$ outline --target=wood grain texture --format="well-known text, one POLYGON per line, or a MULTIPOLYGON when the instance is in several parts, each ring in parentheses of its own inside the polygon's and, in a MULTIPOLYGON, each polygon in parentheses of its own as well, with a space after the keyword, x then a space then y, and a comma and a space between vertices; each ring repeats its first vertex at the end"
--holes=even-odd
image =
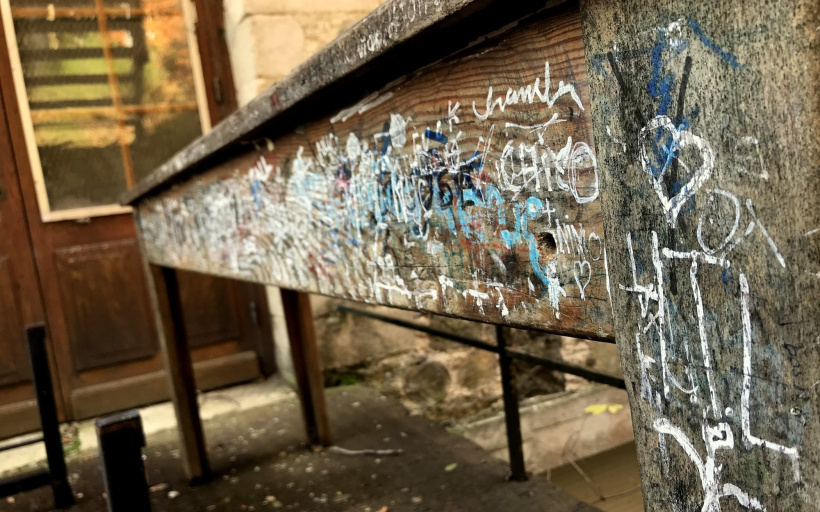
POLYGON ((601 173, 604 218, 617 340, 630 397, 647 511, 718 511, 732 510, 807 511, 820 509, 820 425, 818 419, 820 324, 820 172, 820 112, 818 94, 820 79, 820 5, 815 1, 658 2, 586 0, 582 6, 595 135, 601 173))
POLYGON ((328 106, 337 106, 342 99, 377 90, 394 79, 446 56, 504 26, 532 13, 560 4, 566 0, 519 0, 512 2, 505 0, 390 0, 380 6, 255 99, 227 118, 208 133, 194 141, 121 197, 123 204, 132 204, 145 195, 165 186, 185 175, 208 168, 216 155, 236 152, 251 138, 262 132, 279 128, 290 129, 288 125, 301 115, 328 106))
POLYGON ((596 338, 610 338, 612 333, 598 191, 597 167, 591 135, 585 62, 577 9, 546 16, 459 55, 438 63, 327 118, 307 124, 281 139, 256 139, 246 153, 157 196, 146 198, 138 205, 137 224, 148 258, 154 263, 367 302, 596 338))

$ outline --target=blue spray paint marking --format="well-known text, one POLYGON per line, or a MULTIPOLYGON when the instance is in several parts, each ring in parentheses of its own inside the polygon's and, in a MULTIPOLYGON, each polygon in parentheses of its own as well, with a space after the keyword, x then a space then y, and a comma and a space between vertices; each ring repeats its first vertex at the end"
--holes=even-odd
POLYGON ((513 209, 515 222, 513 231, 505 230, 501 230, 500 235, 507 248, 511 249, 521 242, 521 206, 518 204, 513 204, 513 209))
POLYGON ((476 149, 469 159, 465 163, 469 166, 476 171, 480 171, 483 167, 483 163, 481 155, 477 149, 476 149))
POLYGON ((260 191, 260 184, 259 180, 254 180, 252 183, 250 188, 254 203, 256 208, 259 209, 261 206, 261 199, 259 191, 260 191))
POLYGON ((655 115, 666 115, 672 98, 672 92, 675 82, 675 75, 671 73, 663 74, 663 53, 668 47, 666 32, 664 29, 658 27, 656 43, 651 52, 652 77, 647 85, 647 91, 655 98, 660 98, 660 102, 656 111, 655 115))
POLYGON ((523 219, 522 227, 524 236, 528 243, 529 255, 531 266, 535 274, 546 286, 550 286, 550 280, 546 275, 540 265, 539 261, 540 257, 535 236, 529 232, 527 224, 530 218, 534 219, 538 213, 543 209, 543 202, 536 197, 529 197, 525 203, 526 210, 523 219))
POLYGON ((443 144, 447 144, 448 138, 445 134, 435 131, 428 128, 425 132, 425 137, 430 140, 434 140, 443 144))
MULTIPOLYGON (((669 110, 676 84, 676 78, 673 72, 664 72, 665 65, 673 60, 689 47, 688 41, 680 40, 676 45, 669 45, 667 30, 658 27, 656 42, 650 54, 650 60, 652 68, 652 74, 647 86, 647 93, 660 100, 654 116, 667 115, 669 110), (664 59, 664 53, 672 51, 671 55, 664 59)), ((653 149, 654 157, 653 161, 649 163, 650 173, 655 177, 663 175, 678 149, 672 144, 665 143, 665 130, 659 129, 654 135, 655 145, 653 149), (656 162, 663 162, 661 166, 655 165, 656 162)), ((733 69, 737 70, 743 67, 739 62, 737 57, 723 48, 708 37, 701 26, 694 19, 688 18, 688 24, 691 29, 705 47, 717 55, 733 69)), ((677 128, 678 132, 689 129, 691 124, 686 115, 675 121, 679 124, 677 128)), ((697 116, 699 110, 697 106, 688 115, 692 118, 697 116)))
POLYGON ((675 154, 678 149, 677 145, 672 137, 669 137, 668 141, 664 141, 666 130, 660 126, 654 135, 655 144, 652 150, 654 158, 648 162, 650 173, 653 177, 658 177, 664 174, 673 160, 676 156, 675 154), (662 165, 656 167, 655 162, 660 162, 662 165))
POLYGON ((743 67, 739 62, 737 57, 723 48, 708 37, 703 30, 700 24, 690 17, 688 21, 690 27, 704 45, 728 64, 732 69, 737 70, 743 67))
MULTIPOLYGON (((676 77, 672 72, 664 73, 663 69, 665 64, 680 55, 688 47, 688 43, 684 42, 673 47, 668 46, 667 31, 658 27, 656 43, 652 50, 650 58, 652 66, 652 76, 647 85, 647 90, 652 97, 660 100, 654 116, 667 115, 672 99, 675 87, 676 77), (667 49, 675 52, 664 62, 664 53, 667 49)), ((668 145, 664 143, 665 129, 657 129, 654 135, 655 145, 653 149, 655 159, 649 163, 650 173, 655 177, 662 176, 675 156, 677 148, 670 140, 668 145), (663 162, 662 166, 654 166, 653 162, 663 162)), ((688 126, 688 122, 684 119, 681 123, 688 126)))

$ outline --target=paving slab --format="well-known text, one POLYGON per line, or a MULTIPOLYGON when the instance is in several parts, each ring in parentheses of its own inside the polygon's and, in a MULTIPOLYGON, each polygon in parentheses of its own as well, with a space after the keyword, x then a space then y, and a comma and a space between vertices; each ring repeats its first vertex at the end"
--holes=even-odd
MULTIPOLYGON (((158 432, 150 436, 144 454, 154 511, 213 511, 270 510, 387 512, 408 511, 509 511, 590 512, 599 510, 576 500, 539 476, 522 483, 505 481, 507 467, 473 443, 424 418, 410 416, 401 405, 361 385, 326 390, 335 445, 351 452, 330 449, 314 452, 304 448, 301 418, 298 403, 294 398, 213 418, 204 424, 214 476, 210 483, 190 488, 183 479, 175 431, 158 432), (390 455, 349 454, 362 450, 401 451, 390 455)), ((72 510, 86 512, 106 510, 97 456, 88 455, 69 462, 69 472, 78 503, 72 510)), ((12 512, 51 510, 52 502, 50 490, 45 488, 15 496, 13 503, 0 501, 0 510, 12 512)))

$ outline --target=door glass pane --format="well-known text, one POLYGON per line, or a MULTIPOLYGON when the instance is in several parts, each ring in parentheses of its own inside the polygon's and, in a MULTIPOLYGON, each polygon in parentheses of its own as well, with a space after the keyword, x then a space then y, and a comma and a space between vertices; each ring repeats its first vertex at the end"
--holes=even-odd
POLYGON ((35 174, 42 174, 50 211, 116 204, 118 196, 201 133, 201 128, 182 6, 178 0, 50 0, 2 0, 10 3, 33 131, 41 168, 33 164, 35 174))

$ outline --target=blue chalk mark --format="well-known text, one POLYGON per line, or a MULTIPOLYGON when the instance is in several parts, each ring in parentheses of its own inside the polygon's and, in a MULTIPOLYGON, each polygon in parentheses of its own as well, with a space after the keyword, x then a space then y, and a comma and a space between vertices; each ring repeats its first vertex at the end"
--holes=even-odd
POLYGON ((677 144, 674 142, 674 138, 670 136, 667 141, 663 140, 667 132, 663 127, 658 127, 655 131, 654 138, 655 144, 652 150, 653 158, 648 162, 649 172, 653 177, 657 177, 661 176, 665 173, 673 159, 676 158, 676 152, 678 148, 677 144))
POLYGON ((464 163, 476 171, 480 171, 483 167, 483 162, 480 154, 478 150, 475 150, 471 157, 464 163))
POLYGON ((513 207, 515 223, 513 231, 505 230, 501 230, 500 235, 507 248, 511 249, 521 242, 521 208, 519 204, 513 204, 513 207))
POLYGON ((655 98, 659 98, 660 102, 656 111, 656 115, 666 115, 671 102, 673 89, 675 81, 675 77, 673 73, 663 74, 663 53, 668 47, 665 29, 657 29, 657 38, 656 43, 651 52, 652 77, 647 85, 647 91, 655 98))
POLYGON ((716 43, 707 36, 698 22, 691 18, 688 19, 690 28, 705 46, 717 55, 729 65, 732 69, 737 70, 743 67, 739 62, 736 56, 716 43))
POLYGON ((255 206, 257 209, 261 207, 261 199, 259 191, 260 189, 260 184, 259 180, 254 180, 250 186, 251 192, 255 206))
POLYGON ((425 137, 430 140, 434 140, 443 144, 447 144, 448 138, 445 134, 435 131, 428 128, 425 132, 425 137))
POLYGON ((531 266, 535 274, 544 285, 549 286, 551 281, 545 273, 539 263, 540 257, 535 236, 529 232, 527 225, 530 218, 534 219, 539 212, 543 209, 543 202, 536 197, 529 197, 525 204, 526 208, 526 212, 523 216, 523 228, 524 237, 528 243, 528 249, 531 266))

